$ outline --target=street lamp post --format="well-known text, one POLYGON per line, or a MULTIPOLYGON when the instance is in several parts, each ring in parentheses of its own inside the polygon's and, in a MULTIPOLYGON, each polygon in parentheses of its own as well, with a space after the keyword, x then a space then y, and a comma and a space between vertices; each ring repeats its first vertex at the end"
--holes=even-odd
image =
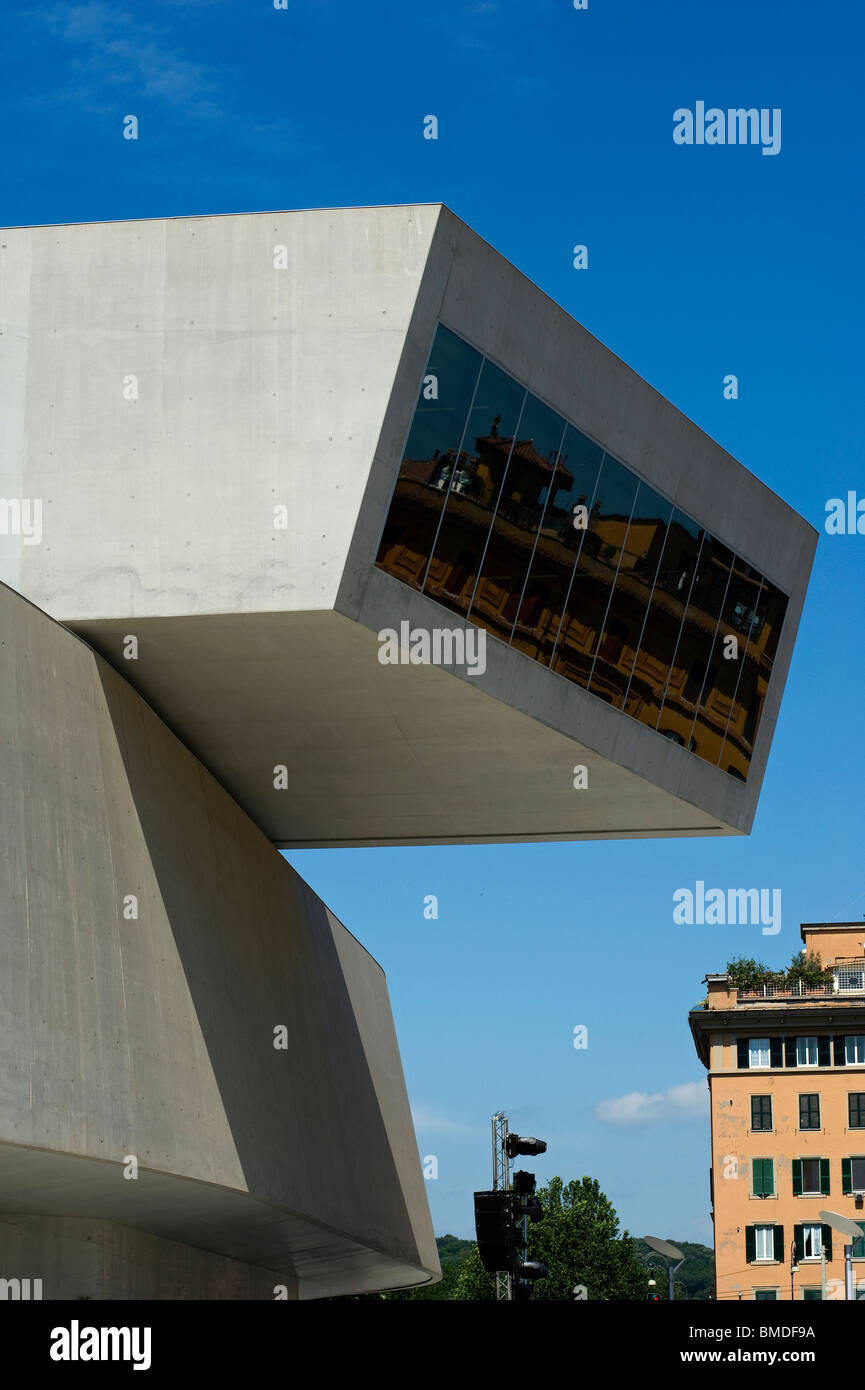
POLYGON ((829 1210, 824 1210, 819 1212, 820 1219, 845 1236, 844 1254, 845 1258, 845 1297, 847 1301, 853 1301, 855 1296, 853 1281, 852 1256, 852 1242, 862 1237, 862 1231, 860 1225, 847 1217, 829 1210))
POLYGON ((668 1298, 670 1302, 674 1301, 674 1275, 686 1258, 678 1249, 668 1242, 656 1237, 645 1236, 643 1241, 667 1260, 675 1260, 679 1262, 675 1265, 667 1264, 668 1288, 668 1298))

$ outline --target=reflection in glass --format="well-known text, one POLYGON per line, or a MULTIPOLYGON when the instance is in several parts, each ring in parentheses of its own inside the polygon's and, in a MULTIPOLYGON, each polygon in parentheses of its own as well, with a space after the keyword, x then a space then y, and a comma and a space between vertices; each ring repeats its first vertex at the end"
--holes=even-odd
POLYGON ((458 485, 465 465, 461 447, 464 428, 483 357, 440 324, 435 337, 378 554, 377 565, 416 589, 422 587, 442 507, 451 483, 458 485))
POLYGON ((638 484, 636 477, 609 454, 605 454, 594 500, 589 513, 588 525, 568 597, 552 661, 552 668, 583 686, 587 686, 613 586, 624 549, 638 484))
POLYGON ((509 641, 532 555, 536 538, 554 477, 565 430, 565 421, 535 397, 527 395, 516 438, 511 451, 486 550, 469 613, 472 621, 509 641))
POLYGON ((588 689, 616 707, 621 706, 633 668, 645 617, 663 551, 673 506, 645 483, 640 482, 614 589, 597 646, 588 689))
POLYGON ((624 710, 644 724, 656 728, 671 666, 690 593, 702 536, 702 529, 684 513, 674 508, 668 530, 644 627, 625 698, 624 710))
POLYGON ((733 558, 732 551, 707 533, 703 540, 686 614, 673 660, 658 725, 660 732, 712 761, 717 754, 717 743, 712 751, 699 748, 693 736, 694 720, 706 682, 713 683, 719 672, 711 663, 717 627, 728 586, 733 558))
POLYGON ((721 768, 733 775, 745 776, 761 716, 787 607, 787 599, 770 581, 764 580, 758 598, 735 707, 730 720, 721 756, 721 768))
POLYGON ((572 425, 568 424, 537 538, 529 572, 512 633, 511 644, 548 665, 551 659, 575 565, 585 534, 585 527, 576 525, 575 509, 580 508, 584 517, 588 515, 593 502, 604 452, 572 425))
POLYGON ((789 600, 760 574, 495 365, 440 324, 436 333, 376 561, 388 572, 640 721, 739 779, 745 781, 789 600))
MULTIPOLYGON (((699 754, 715 764, 719 762, 728 724, 737 707, 737 694, 750 636, 755 621, 761 576, 741 559, 735 558, 733 564, 722 612, 709 660, 709 667, 694 722, 692 736, 699 754)), ((747 773, 747 758, 737 759, 739 775, 747 773)), ((734 719, 738 725, 739 717, 737 713, 734 719)))
POLYGON ((487 359, 481 372, 464 436, 462 465, 448 495, 423 592, 455 611, 467 613, 475 586, 492 519, 508 465, 511 449, 526 395, 525 390, 487 359))

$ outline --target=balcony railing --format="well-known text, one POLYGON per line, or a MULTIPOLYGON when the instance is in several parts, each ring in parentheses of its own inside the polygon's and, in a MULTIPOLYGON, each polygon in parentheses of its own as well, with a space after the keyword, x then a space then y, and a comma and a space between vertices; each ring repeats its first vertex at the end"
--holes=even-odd
POLYGON ((738 1001, 745 1002, 766 999, 830 998, 840 999, 865 995, 865 964, 860 957, 847 960, 837 960, 833 967, 833 980, 817 985, 807 985, 799 981, 792 985, 784 981, 765 983, 756 990, 738 990, 738 1001))

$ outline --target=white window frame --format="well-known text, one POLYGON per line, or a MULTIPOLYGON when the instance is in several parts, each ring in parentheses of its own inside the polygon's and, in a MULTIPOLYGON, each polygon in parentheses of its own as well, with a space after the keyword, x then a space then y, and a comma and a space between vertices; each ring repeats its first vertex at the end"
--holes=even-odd
POLYGON ((865 1034, 861 1035, 844 1035, 845 1065, 865 1065, 865 1034))
POLYGON ((819 1223, 804 1223, 802 1230, 802 1238, 803 1260, 810 1260, 820 1261, 823 1247, 822 1230, 822 1225, 819 1223), (810 1232, 812 1248, 814 1244, 814 1235, 815 1231, 817 1247, 816 1252, 812 1249, 811 1254, 807 1253, 806 1244, 806 1237, 810 1232))
POLYGON ((771 1047, 770 1038, 749 1038, 748 1043, 748 1051, 749 1069, 753 1070, 771 1067, 771 1047), (761 1056, 765 1053, 766 1061, 754 1061, 754 1056, 761 1056))
POLYGON ((796 1036, 796 1067, 815 1067, 819 1065, 819 1042, 817 1036, 796 1036), (813 1050, 813 1060, 808 1060, 808 1056, 813 1050))
POLYGON ((763 1225, 757 1224, 755 1228, 755 1263, 760 1262, 775 1261, 774 1244, 775 1225, 763 1225), (769 1248, 770 1254, 760 1254, 759 1250, 762 1235, 764 1238, 762 1243, 769 1248))

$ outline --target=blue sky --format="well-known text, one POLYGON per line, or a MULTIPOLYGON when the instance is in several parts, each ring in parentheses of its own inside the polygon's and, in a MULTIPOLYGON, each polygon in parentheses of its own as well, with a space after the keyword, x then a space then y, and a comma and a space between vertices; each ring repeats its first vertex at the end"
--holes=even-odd
MULTIPOLYGON (((863 210, 861 168, 861 6, 738 0, 716 7, 595 0, 581 13, 567 0, 418 5, 290 0, 284 12, 267 0, 151 0, 147 3, 6 3, 0 18, 1 220, 6 225, 335 205, 442 200, 820 530, 828 497, 865 492, 862 446, 863 210), (782 152, 765 157, 757 147, 675 146, 674 109, 706 105, 782 108, 782 152), (724 374, 739 376, 739 400, 722 399, 724 374), (589 269, 572 269, 572 246, 588 245, 589 269), (138 116, 139 140, 122 139, 123 116, 138 116), (439 140, 421 138, 425 115, 439 117, 439 140)), ((798 922, 865 914, 862 838, 865 536, 822 537, 754 832, 748 839, 292 853, 291 861, 386 968, 421 1152, 438 1157, 439 1179, 427 1183, 436 1232, 472 1233, 471 1191, 489 1183, 489 1113, 506 1107, 514 1125, 549 1139, 538 1177, 596 1175, 630 1230, 708 1241, 708 1131, 702 1075, 685 1019, 705 972, 744 952, 781 964, 799 945, 798 922), (708 885, 781 887, 783 932, 764 938, 757 927, 674 926, 671 893, 702 878, 708 885), (438 895, 439 920, 424 919, 423 898, 438 895), (571 1046, 577 1024, 589 1028, 588 1050, 571 1046)))

